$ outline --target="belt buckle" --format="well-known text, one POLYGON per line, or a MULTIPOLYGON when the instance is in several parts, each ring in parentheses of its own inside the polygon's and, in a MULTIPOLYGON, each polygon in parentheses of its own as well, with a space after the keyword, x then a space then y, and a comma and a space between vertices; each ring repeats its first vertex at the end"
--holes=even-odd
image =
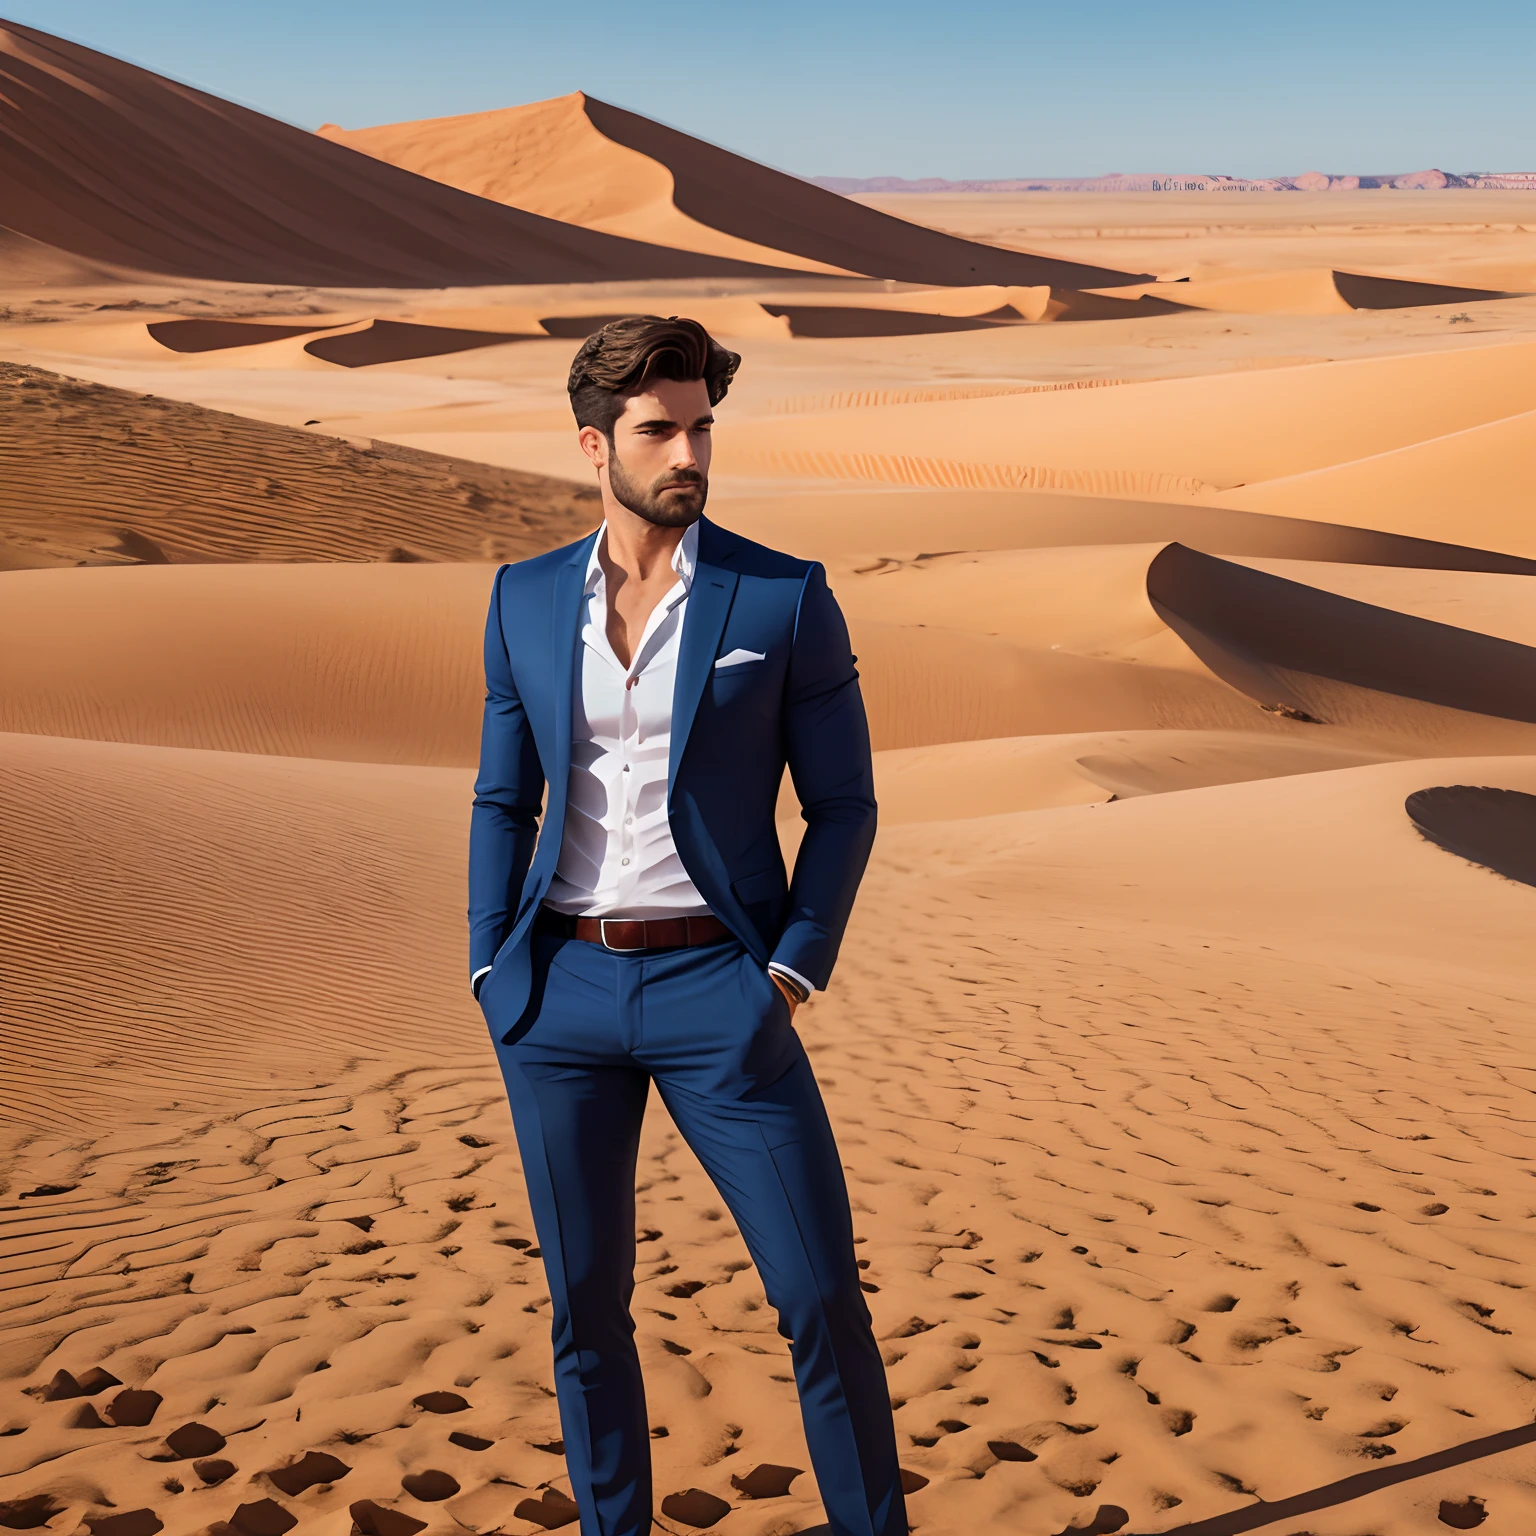
POLYGON ((643 944, 632 946, 620 946, 610 943, 607 934, 607 925, 611 922, 617 923, 624 922, 637 922, 642 920, 615 918, 600 918, 599 923, 601 943, 606 950, 619 953, 631 953, 643 951, 647 946, 643 944))

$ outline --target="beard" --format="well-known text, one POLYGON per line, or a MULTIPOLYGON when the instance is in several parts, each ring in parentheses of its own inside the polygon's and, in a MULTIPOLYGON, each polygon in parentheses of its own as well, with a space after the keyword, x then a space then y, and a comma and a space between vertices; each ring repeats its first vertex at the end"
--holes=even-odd
POLYGON ((664 472, 647 486, 643 486, 629 476, 615 450, 610 456, 608 468, 610 488, 616 500, 627 509, 652 524, 663 527, 688 527, 699 519, 707 502, 708 481, 697 469, 686 469, 664 472))

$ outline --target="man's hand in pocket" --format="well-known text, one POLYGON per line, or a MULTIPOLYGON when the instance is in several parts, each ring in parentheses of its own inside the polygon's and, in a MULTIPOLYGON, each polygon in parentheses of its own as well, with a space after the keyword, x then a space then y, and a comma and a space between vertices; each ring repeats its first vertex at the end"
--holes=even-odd
POLYGON ((776 972, 769 971, 770 979, 786 1000, 792 1019, 801 1000, 792 985, 776 972))

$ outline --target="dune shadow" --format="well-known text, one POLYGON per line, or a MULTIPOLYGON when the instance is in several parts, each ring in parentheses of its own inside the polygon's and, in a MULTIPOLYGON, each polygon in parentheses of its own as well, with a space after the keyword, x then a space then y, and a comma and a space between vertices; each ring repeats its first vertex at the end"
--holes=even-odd
POLYGON ((148 334, 160 344, 177 353, 190 354, 244 347, 311 333, 328 328, 321 324, 267 324, 233 320, 210 320, 193 318, 153 322, 147 326, 148 334))
POLYGON ((1422 837, 1447 851, 1519 883, 1536 886, 1536 795, 1502 788, 1459 785, 1424 788, 1408 796, 1404 808, 1422 837))
POLYGON ((763 304, 763 308, 771 315, 788 318, 792 336, 828 339, 931 334, 989 329, 1001 324, 1021 324, 1025 318, 1009 304, 976 316, 954 316, 879 307, 763 304))
POLYGON ((1053 288, 1045 318, 1057 321, 1090 321, 1145 318, 1192 312, 1193 307, 1154 295, 1120 296, 1111 293, 1079 291, 1053 288))
POLYGON ((383 363, 441 356, 523 340, 537 339, 529 334, 476 330, 375 319, 364 329, 320 337, 304 346, 306 352, 323 360, 346 367, 362 367, 383 363))
POLYGON ((1391 1466, 1378 1467, 1278 1501, 1260 1503, 1169 1529, 1159 1536, 1236 1536, 1352 1501, 1379 1490, 1536 1442, 1536 1422, 1490 1435, 1391 1466))
POLYGON ((1074 289, 1151 280, 1149 274, 1134 274, 970 240, 898 218, 587 95, 582 109, 600 134, 664 166, 673 178, 675 206, 688 217, 758 246, 791 253, 849 272, 935 285, 1050 285, 1074 289))
POLYGON ((1391 309, 1477 302, 1516 297, 1513 293, 1351 273, 1335 270, 1332 275, 1334 287, 1347 304, 1358 310, 1391 309))
POLYGON ((1405 698, 1509 720, 1536 723, 1536 648, 1352 599, 1220 559, 1173 542, 1159 553, 1148 568, 1147 593, 1159 615, 1217 675, 1266 705, 1285 698, 1273 669, 1312 675, 1405 698))
POLYGON ((618 319, 625 318, 627 313, 615 313, 606 314, 542 317, 539 323, 548 336, 557 338, 574 339, 584 338, 594 334, 604 326, 618 319))
MULTIPOLYGON (((457 189, 57 36, 8 20, 0 53, 0 90, 10 115, 0 141, 0 183, 5 189, 4 220, 7 230, 80 261, 171 277, 266 284, 429 289, 475 285, 749 276, 783 279, 785 268, 631 240, 546 218, 457 189)), ((961 251, 986 249, 949 239, 961 251)))

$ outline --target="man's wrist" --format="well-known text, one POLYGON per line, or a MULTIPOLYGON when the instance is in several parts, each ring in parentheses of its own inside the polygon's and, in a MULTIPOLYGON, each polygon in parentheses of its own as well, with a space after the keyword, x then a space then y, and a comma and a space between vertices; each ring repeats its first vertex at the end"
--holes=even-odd
POLYGON ((807 980, 781 963, 770 961, 767 968, 771 978, 784 989, 790 998, 797 1004, 806 1003, 814 989, 807 980))

